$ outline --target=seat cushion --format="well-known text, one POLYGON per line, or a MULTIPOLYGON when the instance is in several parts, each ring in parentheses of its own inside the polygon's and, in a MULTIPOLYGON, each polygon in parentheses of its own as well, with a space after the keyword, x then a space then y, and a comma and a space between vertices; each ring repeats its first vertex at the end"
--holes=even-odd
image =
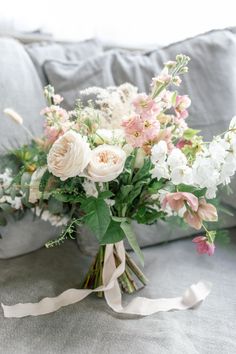
POLYGON ((27 126, 33 135, 37 136, 42 134, 43 128, 43 119, 40 115, 40 111, 45 106, 45 102, 41 83, 33 64, 31 60, 21 44, 15 40, 7 38, 0 38, 0 75, 1 79, 0 90, 0 155, 4 153, 7 149, 21 145, 29 140, 29 138, 23 129, 4 115, 2 111, 6 108, 11 108, 18 112, 23 117, 25 126, 27 126))
MULTIPOLYGON (((197 255, 190 240, 179 240, 155 247, 150 247, 143 250, 145 259, 145 272, 149 280, 149 284, 137 294, 124 296, 124 302, 128 302, 138 295, 152 298, 165 297, 173 297, 181 295, 186 288, 202 279, 213 282, 212 292, 202 305, 197 309, 180 312, 159 313, 148 317, 123 316, 115 313, 107 306, 104 300, 92 295, 81 302, 63 308, 55 313, 37 317, 29 317, 22 319, 5 319, 0 308, 0 338, 2 351, 7 354, 46 353, 68 354, 75 353, 95 353, 102 354, 107 353, 118 354, 125 352, 132 354, 142 353, 155 354, 219 354, 223 353, 232 354, 236 353, 236 304, 235 300, 236 284, 234 280, 236 275, 236 230, 231 232, 233 238, 231 244, 223 247, 218 246, 213 257, 197 255)), ((78 287, 89 265, 92 260, 79 252, 74 242, 68 241, 61 246, 53 249, 43 249, 28 255, 9 260, 0 260, 0 266, 1 302, 8 305, 20 302, 36 302, 46 296, 54 296, 71 287, 78 287)))
POLYGON ((36 68, 42 82, 43 86, 48 85, 48 80, 43 69, 43 65, 46 60, 53 60, 80 61, 98 55, 104 50, 100 41, 96 39, 91 39, 79 42, 54 42, 50 41, 46 42, 41 42, 29 44, 25 46, 26 50, 30 56, 36 68))

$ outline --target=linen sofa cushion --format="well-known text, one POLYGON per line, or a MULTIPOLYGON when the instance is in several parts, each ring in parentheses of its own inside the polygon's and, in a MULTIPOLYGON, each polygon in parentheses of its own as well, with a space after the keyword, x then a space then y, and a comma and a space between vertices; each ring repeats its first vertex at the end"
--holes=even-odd
POLYGON ((24 218, 18 221, 14 221, 12 218, 8 217, 8 224, 4 227, 0 227, 0 233, 1 237, 0 242, 0 259, 10 258, 31 252, 36 250, 44 246, 46 242, 57 237, 60 234, 61 228, 52 226, 49 222, 44 221, 38 217, 34 218, 32 211, 28 211, 24 218))
POLYGON ((77 42, 51 42, 53 41, 46 42, 42 42, 29 44, 24 47, 30 56, 36 68, 44 87, 47 83, 48 85, 48 80, 45 74, 43 67, 44 61, 49 60, 56 59, 70 61, 80 61, 98 55, 104 50, 100 41, 96 39, 90 39, 85 41, 77 42))
POLYGON ((0 88, 0 155, 13 146, 19 146, 28 141, 28 137, 23 129, 18 126, 3 114, 3 110, 10 107, 17 111, 24 119, 24 123, 31 132, 35 135, 39 135, 42 133, 43 121, 39 113, 41 109, 45 106, 41 83, 31 60, 21 44, 14 39, 6 38, 0 38, 0 75, 1 79, 0 88))

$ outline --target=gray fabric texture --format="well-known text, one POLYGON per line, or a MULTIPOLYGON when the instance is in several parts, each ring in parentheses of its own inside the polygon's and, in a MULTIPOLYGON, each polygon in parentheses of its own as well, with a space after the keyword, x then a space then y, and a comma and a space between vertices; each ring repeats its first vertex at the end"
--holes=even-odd
MULTIPOLYGON (((197 255, 194 251, 194 246, 190 240, 180 240, 161 245, 144 249, 145 265, 145 273, 150 280, 149 284, 135 295, 124 295, 124 304, 138 295, 152 298, 165 297, 173 297, 181 295, 186 288, 202 279, 213 282, 212 292, 201 306, 193 310, 178 312, 161 313, 146 317, 127 316, 116 314, 107 306, 104 300, 92 295, 81 302, 61 309, 55 313, 37 317, 31 317, 20 319, 5 319, 0 308, 0 332, 1 352, 8 354, 61 354, 85 354, 89 353, 106 354, 118 354, 122 353, 135 354, 139 353, 152 354, 234 354, 236 350, 236 300, 235 296, 236 288, 235 276, 236 260, 235 229, 232 233, 234 239, 230 245, 217 248, 216 253, 213 257, 197 255)), ((46 296, 54 296, 71 287, 78 287, 92 259, 80 253, 73 242, 68 241, 60 247, 52 249, 43 249, 28 255, 9 260, 0 260, 0 270, 1 302, 8 305, 20 302, 36 302, 46 296)))
POLYGON ((234 64, 236 57, 236 37, 232 30, 218 30, 194 37, 145 54, 140 54, 114 50, 82 62, 74 63, 55 61, 49 61, 45 63, 44 67, 50 82, 58 93, 65 97, 64 103, 67 108, 71 109, 79 95, 79 91, 90 86, 98 86, 105 87, 111 85, 119 85, 125 82, 129 82, 137 86, 140 91, 148 91, 151 80, 162 68, 164 62, 174 58, 177 54, 182 53, 188 55, 192 59, 189 65, 189 73, 183 77, 183 82, 180 89, 181 93, 188 94, 193 101, 189 111, 190 113, 189 124, 194 128, 201 129, 204 136, 208 138, 225 130, 232 116, 236 114, 236 68, 234 64))
POLYGON ((4 227, 0 226, 0 259, 10 258, 27 253, 34 251, 44 246, 46 242, 59 236, 61 231, 61 227, 55 227, 50 224, 37 217, 34 217, 32 212, 28 211, 24 218, 18 221, 14 221, 13 217, 8 217, 8 224, 4 227))
POLYGON ((86 60, 91 57, 95 56, 99 54, 104 50, 100 41, 96 39, 92 39, 79 42, 51 42, 53 41, 46 42, 42 42, 29 44, 24 47, 30 56, 36 68, 43 85, 44 86, 48 84, 48 80, 43 69, 43 65, 46 60, 51 60, 58 59, 56 60, 77 61, 86 60))
POLYGON ((11 108, 18 112, 24 119, 24 123, 33 134, 37 136, 42 134, 43 120, 39 113, 42 108, 45 107, 45 102, 43 97, 42 86, 31 60, 20 43, 15 40, 7 38, 0 38, 0 122, 0 155, 4 153, 7 149, 21 145, 29 140, 27 135, 23 129, 4 115, 2 111, 6 108, 11 108))

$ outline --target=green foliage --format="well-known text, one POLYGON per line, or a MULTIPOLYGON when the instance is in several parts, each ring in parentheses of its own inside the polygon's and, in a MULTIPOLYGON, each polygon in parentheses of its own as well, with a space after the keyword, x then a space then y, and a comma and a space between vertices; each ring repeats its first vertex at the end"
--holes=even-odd
POLYGON ((192 140, 193 137, 197 135, 200 131, 201 130, 197 130, 189 128, 185 130, 183 135, 184 139, 188 140, 192 140))
POLYGON ((50 213, 54 214, 58 214, 63 213, 63 202, 59 201, 55 198, 54 197, 50 197, 48 201, 48 209, 50 213))
POLYGON ((186 192, 194 194, 195 196, 199 198, 204 196, 206 192, 206 188, 199 189, 199 188, 188 185, 183 184, 179 184, 181 185, 178 185, 178 191, 181 192, 186 192))
POLYGON ((100 198, 90 197, 88 198, 83 200, 81 204, 81 210, 84 212, 83 221, 90 229, 98 239, 100 243, 106 233, 108 228, 111 221, 111 217, 109 208, 103 198, 100 198))
POLYGON ((164 212, 155 210, 150 207, 146 206, 144 206, 139 208, 138 209, 135 214, 134 213, 132 217, 139 223, 142 224, 152 224, 158 220, 159 219, 163 219, 165 218, 165 214, 164 212))
POLYGON ((3 213, 1 211, 0 214, 0 226, 6 226, 7 224, 7 220, 3 213))
POLYGON ((100 244, 106 244, 119 242, 125 238, 125 234, 121 227, 121 223, 113 220, 111 220, 107 229, 104 235, 99 241, 100 244))
POLYGON ((73 219, 61 233, 59 237, 53 240, 48 241, 45 245, 46 248, 50 248, 61 245, 67 238, 73 239, 75 238, 74 235, 76 231, 76 227, 80 225, 80 220, 78 219, 73 219))
POLYGON ((144 257, 138 244, 138 242, 135 234, 130 223, 126 221, 125 221, 121 223, 120 226, 124 233, 129 243, 132 248, 143 266, 144 264, 144 257))

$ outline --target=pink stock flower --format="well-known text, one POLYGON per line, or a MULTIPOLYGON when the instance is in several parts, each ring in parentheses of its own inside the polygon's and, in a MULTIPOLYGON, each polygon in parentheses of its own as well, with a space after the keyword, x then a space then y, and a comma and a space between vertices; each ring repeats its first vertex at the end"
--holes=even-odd
POLYGON ((207 239, 207 237, 203 236, 197 236, 191 241, 196 244, 196 248, 198 253, 201 254, 208 254, 209 256, 213 255, 215 250, 215 246, 214 243, 210 243, 207 239))
POLYGON ((177 212, 178 211, 184 207, 185 203, 194 211, 197 211, 198 207, 198 198, 191 193, 185 192, 177 192, 175 193, 168 193, 165 197, 162 203, 162 207, 165 208, 168 203, 171 208, 171 209, 177 212))
POLYGON ((140 114, 136 114, 123 121, 121 125, 123 126, 125 131, 127 142, 133 146, 134 147, 141 147, 145 144, 146 144, 151 140, 155 139, 159 133, 160 125, 159 121, 153 116, 145 117, 145 118, 139 115, 140 114))
POLYGON ((127 142, 133 146, 134 147, 141 147, 145 142, 145 138, 143 134, 143 124, 140 118, 140 115, 136 114, 135 114, 122 122, 121 124, 124 128, 127 140, 127 142))
POLYGON ((184 119, 188 117, 188 113, 187 108, 191 105, 191 101, 189 97, 187 95, 183 95, 183 96, 178 95, 176 98, 175 109, 175 111, 177 118, 182 119, 184 119))
POLYGON ((135 107, 136 114, 137 113, 144 117, 147 116, 154 115, 158 115, 160 112, 160 108, 154 100, 149 96, 148 97, 145 93, 137 95, 133 102, 133 106, 135 107))
POLYGON ((54 94, 56 95, 53 95, 53 101, 55 105, 59 104, 63 101, 63 97, 58 94, 54 94))
POLYGON ((202 225, 202 221, 208 221, 213 222, 218 220, 218 216, 216 208, 211 204, 207 203, 205 199, 201 198, 199 201, 199 205, 197 211, 195 212, 188 210, 184 213, 184 218, 185 222, 194 228, 198 230, 201 229, 202 225))
POLYGON ((54 128, 56 127, 46 126, 44 130, 44 134, 47 140, 47 143, 50 145, 54 143, 58 138, 64 134, 64 131, 60 129, 54 128))

